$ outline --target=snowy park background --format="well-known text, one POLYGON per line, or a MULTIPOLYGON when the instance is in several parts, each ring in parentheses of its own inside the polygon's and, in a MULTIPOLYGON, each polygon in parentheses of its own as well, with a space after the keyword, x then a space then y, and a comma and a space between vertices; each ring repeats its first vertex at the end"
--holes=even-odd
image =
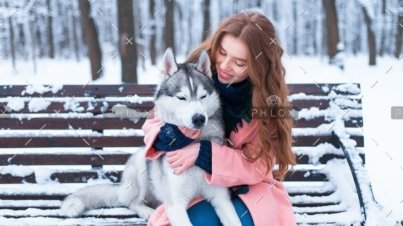
MULTIPOLYGON (((20 84, 118 84, 126 82, 137 82, 142 84, 157 83, 159 79, 158 62, 166 46, 174 46, 180 62, 210 31, 215 29, 220 20, 233 13, 252 8, 260 11, 273 21, 278 33, 278 39, 285 51, 283 59, 287 72, 286 77, 287 83, 342 83, 346 82, 359 83, 362 89, 362 100, 364 124, 363 129, 365 143, 366 167, 376 200, 384 207, 383 216, 403 222, 403 61, 402 40, 403 26, 403 0, 335 0, 278 1, 272 0, 234 1, 204 0, 187 1, 139 0, 133 1, 131 13, 133 20, 132 29, 124 36, 122 30, 126 29, 119 26, 118 16, 124 16, 115 0, 87 1, 91 7, 90 14, 97 32, 96 38, 99 45, 99 56, 90 60, 87 56, 87 51, 97 51, 85 44, 84 37, 90 29, 81 24, 81 8, 80 1, 58 1, 42 0, 14 1, 0 0, 0 73, 1 85, 20 84), (134 52, 130 59, 130 64, 134 64, 135 71, 126 72, 134 65, 121 65, 125 57, 122 53, 122 48, 134 52), (395 112, 400 119, 392 119, 392 109, 395 105, 402 107, 402 113, 395 112), (328 11, 333 9, 337 14, 337 21, 328 21, 328 11), (333 43, 329 43, 327 34, 337 34, 338 38, 332 37, 333 43), (329 25, 336 23, 337 32, 330 30, 329 25), (91 64, 98 65, 97 70, 91 70, 91 64)), ((122 4, 131 4, 131 1, 121 1, 122 4)))

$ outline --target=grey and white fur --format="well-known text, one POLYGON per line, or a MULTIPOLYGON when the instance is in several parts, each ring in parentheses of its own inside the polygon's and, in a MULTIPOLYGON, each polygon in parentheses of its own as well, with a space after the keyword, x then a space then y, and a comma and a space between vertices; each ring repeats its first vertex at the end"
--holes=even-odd
MULTIPOLYGON (((207 184, 204 178, 204 171, 195 165, 191 167, 181 174, 176 176, 168 164, 166 155, 154 160, 145 160, 145 149, 132 155, 128 160, 122 175, 122 182, 118 185, 95 185, 83 188, 69 195, 61 205, 61 214, 70 217, 75 217, 81 215, 87 210, 105 207, 125 206, 147 220, 152 212, 161 202, 165 204, 168 218, 172 226, 192 226, 186 211, 191 200, 198 196, 202 196, 211 203, 224 226, 238 226, 242 225, 231 202, 229 192, 227 188, 207 184)), ((155 96, 156 115, 164 122, 195 129, 201 129, 202 131, 200 139, 209 140, 223 144, 224 134, 220 100, 211 78, 210 60, 206 52, 202 51, 196 63, 177 64, 171 50, 167 49, 163 58, 163 73, 165 77, 158 87, 155 96)))

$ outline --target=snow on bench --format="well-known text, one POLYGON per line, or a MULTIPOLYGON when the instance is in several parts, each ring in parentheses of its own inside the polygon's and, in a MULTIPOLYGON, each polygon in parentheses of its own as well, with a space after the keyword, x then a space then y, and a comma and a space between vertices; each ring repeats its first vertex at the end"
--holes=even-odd
MULTIPOLYGON (((153 106, 152 102, 155 85, 134 85, 126 84, 122 85, 6 86, 0 88, 0 222, 9 225, 17 224, 64 225, 146 225, 145 221, 126 208, 108 208, 90 211, 79 218, 69 219, 60 215, 58 209, 64 197, 70 193, 88 184, 103 183, 118 183, 125 163, 129 155, 143 146, 143 134, 141 129, 148 112, 153 106)), ((349 225, 365 221, 365 204, 370 203, 371 192, 369 184, 361 174, 356 178, 365 160, 363 141, 360 87, 356 84, 289 84, 291 107, 296 111, 293 127, 293 150, 297 156, 298 163, 289 174, 284 182, 290 195, 296 215, 299 224, 326 224, 349 225), (364 188, 357 189, 355 181, 364 188)))

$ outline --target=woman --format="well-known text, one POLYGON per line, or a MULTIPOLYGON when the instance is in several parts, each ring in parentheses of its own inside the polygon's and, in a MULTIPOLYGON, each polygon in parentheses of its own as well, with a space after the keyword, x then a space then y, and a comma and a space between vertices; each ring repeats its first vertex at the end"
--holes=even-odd
MULTIPOLYGON (((205 170, 207 183, 234 188, 233 203, 241 220, 243 225, 269 226, 295 225, 295 219, 288 195, 284 187, 280 182, 284 177, 290 165, 295 164, 295 158, 291 150, 291 120, 275 114, 279 110, 277 105, 270 113, 270 117, 253 118, 252 112, 268 108, 268 98, 274 95, 282 106, 287 106, 287 87, 284 79, 285 71, 281 61, 282 49, 279 45, 273 25, 264 15, 253 12, 244 12, 229 17, 219 25, 218 29, 191 54, 188 61, 195 61, 202 49, 207 50, 212 62, 213 79, 219 91, 223 106, 223 112, 228 146, 210 142, 193 143, 168 153, 168 163, 176 174, 180 174, 191 166, 196 165, 205 170), (279 168, 275 174, 272 170, 276 162, 279 168)), ((193 225, 221 225, 211 205, 207 201, 202 201, 189 208, 188 213, 193 225)), ((147 147, 158 141, 161 124, 157 118, 147 120, 143 127, 147 147)), ((150 217, 149 225, 169 225, 162 206, 150 217)), ((189 131, 177 130, 179 138, 185 136, 192 137, 189 131)), ((158 150, 151 147, 146 154, 151 158, 158 150)))

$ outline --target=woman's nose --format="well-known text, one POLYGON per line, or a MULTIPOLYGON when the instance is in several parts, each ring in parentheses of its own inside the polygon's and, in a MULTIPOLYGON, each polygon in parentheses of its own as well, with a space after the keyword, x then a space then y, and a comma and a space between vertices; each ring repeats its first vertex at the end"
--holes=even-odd
POLYGON ((221 62, 220 68, 225 71, 229 71, 230 67, 229 60, 229 58, 225 58, 224 60, 223 58, 222 64, 221 62))

